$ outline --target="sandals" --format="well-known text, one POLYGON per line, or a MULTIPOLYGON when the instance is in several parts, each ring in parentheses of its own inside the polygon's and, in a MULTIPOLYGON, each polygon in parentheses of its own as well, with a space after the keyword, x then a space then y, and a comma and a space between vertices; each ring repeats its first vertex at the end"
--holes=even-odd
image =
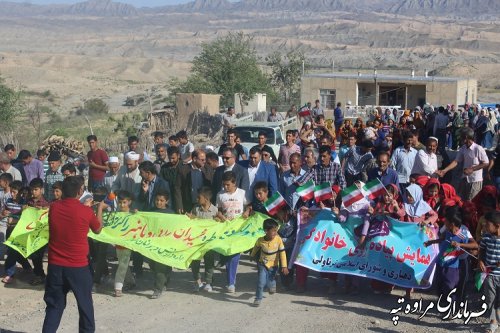
POLYGON ((12 283, 14 278, 10 276, 4 276, 6 277, 2 278, 1 282, 5 284, 9 284, 12 283))

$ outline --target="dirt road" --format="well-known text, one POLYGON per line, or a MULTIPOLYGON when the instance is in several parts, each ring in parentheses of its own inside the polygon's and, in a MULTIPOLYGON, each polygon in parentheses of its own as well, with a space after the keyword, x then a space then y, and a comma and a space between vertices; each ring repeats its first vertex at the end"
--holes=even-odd
MULTIPOLYGON (((375 295, 369 287, 369 280, 360 279, 360 294, 356 296, 343 294, 341 278, 335 294, 327 295, 329 280, 320 279, 315 272, 309 278, 307 291, 303 294, 282 290, 278 282, 278 293, 273 295, 266 294, 259 309, 252 306, 256 281, 256 266, 244 257, 240 264, 236 294, 223 293, 224 272, 216 269, 214 293, 194 293, 191 271, 175 271, 167 290, 159 300, 149 300, 153 282, 151 273, 147 269, 138 289, 119 298, 112 297, 112 283, 94 294, 94 301, 97 332, 283 332, 446 332, 450 331, 475 332, 484 329, 485 318, 473 319, 468 325, 464 325, 464 320, 441 321, 443 315, 432 309, 420 322, 417 314, 404 314, 404 309, 398 313, 400 318, 397 326, 393 326, 391 309, 398 307, 398 298, 404 296, 404 290, 396 289, 392 295, 375 295)), ((20 273, 13 284, 0 287, 0 332, 40 332, 44 317, 43 287, 33 288, 28 283, 31 276, 20 273)), ((67 307, 61 322, 60 332, 76 332, 78 328, 78 313, 74 297, 69 293, 67 307)), ((430 291, 413 295, 415 299, 423 298, 423 308, 436 299, 430 291)), ((479 305, 475 301, 471 308, 476 311, 479 305)), ((478 294, 472 294, 470 298, 477 299, 478 294)))

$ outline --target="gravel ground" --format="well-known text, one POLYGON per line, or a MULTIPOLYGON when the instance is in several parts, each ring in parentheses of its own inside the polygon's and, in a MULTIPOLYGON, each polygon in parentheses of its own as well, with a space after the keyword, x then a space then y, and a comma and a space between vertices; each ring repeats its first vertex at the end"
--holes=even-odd
MULTIPOLYGON (((398 307, 398 299, 406 293, 401 289, 394 290, 392 295, 377 295, 372 292, 367 279, 360 279, 360 295, 346 295, 342 288, 342 277, 333 295, 328 295, 329 280, 320 279, 318 273, 312 273, 308 281, 308 290, 303 294, 298 294, 294 291, 286 291, 278 284, 278 293, 273 295, 266 294, 259 309, 252 306, 257 275, 255 266, 244 255, 239 268, 236 294, 227 294, 223 292, 224 279, 223 270, 216 270, 213 293, 193 293, 192 274, 187 271, 175 271, 167 290, 159 300, 149 300, 153 282, 151 272, 146 269, 137 289, 119 298, 112 297, 112 281, 100 288, 94 296, 94 301, 97 332, 241 332, 411 332, 446 332, 450 331, 475 332, 484 330, 485 318, 472 319, 466 326, 463 319, 442 321, 443 315, 433 309, 422 319, 418 321, 418 314, 404 314, 404 308, 399 314, 398 326, 393 325, 391 309, 398 307)), ((34 288, 29 285, 30 274, 19 273, 14 283, 7 286, 0 286, 0 332, 40 332, 44 317, 43 287, 34 288)), ((78 325, 78 314, 74 297, 69 294, 67 307, 61 322, 59 332, 76 332, 78 325)), ((437 300, 432 291, 414 293, 413 299, 423 298, 423 309, 431 302, 437 300)), ((477 310, 481 304, 472 300, 471 310, 477 310)), ((477 300, 479 295, 471 292, 470 299, 477 300)))

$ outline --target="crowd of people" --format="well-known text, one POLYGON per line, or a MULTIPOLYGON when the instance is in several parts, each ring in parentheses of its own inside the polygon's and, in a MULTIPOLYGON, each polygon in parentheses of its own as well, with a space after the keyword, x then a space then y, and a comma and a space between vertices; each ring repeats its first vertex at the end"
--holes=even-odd
MULTIPOLYGON (((282 288, 305 292, 308 270, 297 265, 290 269, 287 262, 294 247, 298 212, 312 208, 329 209, 336 215, 343 209, 340 192, 347 187, 379 178, 387 192, 369 204, 369 215, 385 214, 402 221, 439 228, 439 238, 428 243, 440 242, 441 256, 449 243, 479 256, 477 261, 465 254, 453 260, 437 260, 438 272, 435 282, 441 294, 458 287, 458 297, 465 300, 473 266, 490 273, 483 287, 491 313, 490 331, 495 331, 498 320, 497 301, 500 281, 500 215, 497 211, 500 186, 500 145, 494 145, 499 115, 498 109, 485 110, 479 105, 466 105, 462 109, 451 105, 435 108, 430 105, 405 111, 377 108, 368 120, 359 118, 354 123, 343 118, 342 105, 338 104, 334 112, 333 126, 329 126, 318 100, 309 115, 303 116, 301 129, 286 131, 286 141, 280 148, 278 156, 266 143, 266 132, 259 133, 259 143, 247 150, 241 143, 233 124, 234 111, 230 110, 223 119, 226 141, 218 150, 196 148, 184 130, 167 138, 160 132, 154 133, 154 153, 140 149, 139 139, 134 136, 128 138, 128 151, 111 156, 101 147, 95 134, 87 137, 89 148, 86 164, 63 163, 60 152, 38 150, 35 157, 27 150, 16 151, 13 144, 6 145, 0 155, 0 242, 0 261, 4 261, 3 284, 13 283, 18 262, 25 271, 33 271, 32 285, 46 284, 46 308, 60 308, 46 274, 43 263, 47 246, 25 258, 14 250, 3 246, 3 241, 10 235, 25 207, 62 209, 63 203, 85 216, 87 228, 99 233, 102 213, 107 210, 126 212, 141 211, 188 215, 196 223, 196 218, 211 219, 224 222, 258 212, 269 215, 264 203, 278 191, 289 206, 264 221, 265 236, 259 239, 251 253, 258 265, 258 282, 254 306, 260 305, 266 286, 271 294, 276 293, 276 276, 281 275, 282 288), (311 180, 316 184, 329 183, 334 197, 324 201, 302 200, 296 189, 311 180), (88 210, 79 210, 75 197, 81 204, 95 208, 95 216, 90 216, 88 210), (109 192, 117 195, 112 204, 109 200, 109 192)), ((160 298, 172 274, 172 268, 145 258, 140 254, 116 245, 117 270, 114 274, 114 296, 120 297, 140 283, 143 270, 148 266, 154 273, 153 299, 160 298)), ((210 251, 203 258, 204 270, 202 275, 200 260, 192 263, 194 291, 213 292, 214 267, 225 265, 225 292, 236 292, 239 254, 226 257, 210 251)), ((93 284, 75 283, 75 272, 68 273, 72 289, 97 288, 111 277, 108 254, 111 245, 89 240, 90 248, 75 249, 81 256, 87 250, 93 269, 93 284)), ((72 254, 57 247, 66 245, 60 230, 52 245, 49 241, 49 279, 59 267, 89 267, 88 262, 72 261, 72 254)), ((391 293, 394 286, 373 280, 371 285, 375 293, 391 293)), ((347 293, 357 293, 359 279, 346 276, 344 285, 347 293)), ((337 274, 322 274, 331 281, 333 291, 338 279, 337 274)), ((70 218, 59 211, 49 214, 49 219, 70 218)), ((274 109, 267 120, 276 121, 283 119, 274 109)), ((58 312, 54 310, 50 315, 57 321, 58 312)), ((78 300, 82 293, 74 292, 78 300)))

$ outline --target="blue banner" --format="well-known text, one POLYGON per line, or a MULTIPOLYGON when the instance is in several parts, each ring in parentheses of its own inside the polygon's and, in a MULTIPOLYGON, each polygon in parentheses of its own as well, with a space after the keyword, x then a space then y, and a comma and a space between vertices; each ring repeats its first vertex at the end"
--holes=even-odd
POLYGON ((298 265, 320 272, 340 273, 371 278, 403 287, 425 289, 431 286, 435 268, 435 262, 438 252, 438 245, 433 245, 426 248, 423 244, 427 240, 436 238, 437 230, 432 227, 421 227, 415 223, 401 222, 385 216, 371 217, 369 231, 363 248, 358 246, 359 237, 363 222, 359 217, 350 217, 343 223, 329 210, 310 210, 299 212, 299 224, 296 245, 290 261, 298 265))

